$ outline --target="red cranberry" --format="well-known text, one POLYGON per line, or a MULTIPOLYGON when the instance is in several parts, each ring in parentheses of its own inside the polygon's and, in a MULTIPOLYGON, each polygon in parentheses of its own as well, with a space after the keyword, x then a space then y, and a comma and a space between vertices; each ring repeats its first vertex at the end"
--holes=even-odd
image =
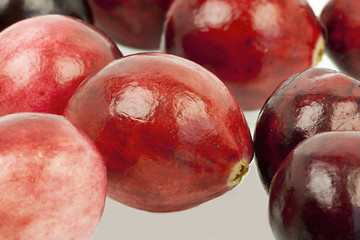
POLYGON ((320 18, 326 28, 327 34, 326 50, 330 57, 339 68, 342 71, 357 78, 360 78, 360 67, 359 63, 360 59, 360 41, 359 37, 360 33, 360 20, 358 16, 360 9, 360 1, 354 0, 330 0, 323 10, 320 18))
POLYGON ((235 187, 246 173, 253 155, 252 140, 248 126, 239 104, 222 82, 214 75, 195 63, 176 56, 160 53, 144 53, 127 56, 113 62, 83 83, 70 101, 65 113, 66 117, 91 136, 104 156, 108 173, 108 195, 113 199, 132 207, 148 211, 161 212, 178 211, 192 207, 221 195, 235 187))
POLYGON ((320 58, 323 46, 322 32, 316 17, 306 1, 290 0, 190 0, 174 0, 168 9, 165 25, 165 40, 162 47, 166 52, 187 58, 200 64, 212 71, 228 86, 245 110, 260 109, 266 100, 280 83, 295 73, 305 70, 312 66, 316 65, 320 58))

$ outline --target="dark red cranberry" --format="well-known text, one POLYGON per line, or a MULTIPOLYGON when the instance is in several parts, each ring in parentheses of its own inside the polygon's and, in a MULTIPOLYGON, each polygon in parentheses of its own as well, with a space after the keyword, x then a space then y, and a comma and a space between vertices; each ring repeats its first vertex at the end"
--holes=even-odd
POLYGON ((360 81, 342 73, 333 70, 321 68, 313 68, 293 76, 283 83, 279 87, 270 97, 266 102, 259 114, 254 135, 254 142, 256 161, 264 188, 268 191, 272 178, 284 159, 293 148, 301 141, 319 132, 339 130, 360 130, 360 81))
POLYGON ((309 138, 300 143, 288 156, 274 177, 270 190, 269 209, 269 218, 271 227, 275 237, 278 240, 360 240, 360 148, 360 132, 350 131, 334 132, 320 133, 309 138))

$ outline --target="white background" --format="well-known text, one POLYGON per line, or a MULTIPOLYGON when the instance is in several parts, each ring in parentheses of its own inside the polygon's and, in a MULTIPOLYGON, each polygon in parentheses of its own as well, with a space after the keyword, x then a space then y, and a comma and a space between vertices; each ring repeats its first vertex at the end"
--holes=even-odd
MULTIPOLYGON (((268 197, 263 188, 260 181, 254 160, 250 165, 250 170, 239 185, 231 191, 222 196, 196 207, 186 211, 171 213, 151 213, 138 210, 122 205, 110 199, 107 199, 105 210, 99 227, 91 240, 224 240, 228 239, 249 240, 274 240, 268 221, 268 197)), ((329 0, 308 0, 316 15, 319 15, 324 6, 329 0)), ((252 133, 253 133, 258 113, 258 111, 245 112, 245 114, 252 133)), ((336 69, 325 54, 318 66, 336 69)), ((126 55, 137 51, 120 46, 120 50, 126 55)))

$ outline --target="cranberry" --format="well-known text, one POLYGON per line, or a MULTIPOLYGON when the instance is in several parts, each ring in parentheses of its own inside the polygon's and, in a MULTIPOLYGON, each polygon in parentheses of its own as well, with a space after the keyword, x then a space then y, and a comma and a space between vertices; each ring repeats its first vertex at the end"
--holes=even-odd
POLYGON ((270 189, 269 210, 270 225, 276 239, 281 240, 316 240, 355 240, 360 238, 359 223, 360 219, 359 210, 360 200, 359 196, 360 186, 360 153, 359 149, 360 141, 360 133, 353 131, 319 133, 298 144, 288 156, 275 175, 270 189))
POLYGON ((216 76, 197 64, 186 59, 163 53, 142 53, 124 57, 111 63, 81 85, 70 101, 65 112, 66 117, 89 135, 95 142, 105 158, 108 174, 108 195, 115 200, 132 207, 148 211, 159 212, 179 211, 190 208, 221 195, 235 187, 246 173, 253 155, 252 139, 245 117, 237 101, 225 86, 216 76))
POLYGON ((81 19, 88 22, 92 22, 92 15, 88 6, 83 0, 18 0, 3 0, 0 4, 0 31, 13 24, 21 20, 31 17, 40 15, 53 14, 58 14, 70 16, 81 19))
POLYGON ((171 0, 87 0, 92 10, 94 17, 94 24, 108 34, 113 39, 119 43, 133 48, 144 49, 155 49, 159 48, 166 11, 171 0))
POLYGON ((0 116, 17 112, 44 112, 62 114, 68 101, 77 87, 86 77, 100 69, 113 60, 122 56, 115 43, 93 26, 83 21, 71 17, 60 15, 45 15, 26 19, 12 25, 0 33, 0 116))
POLYGON ((329 56, 341 71, 346 73, 356 78, 360 78, 360 67, 358 63, 360 60, 360 41, 358 37, 360 34, 360 20, 358 16, 360 8, 360 2, 356 0, 330 0, 323 10, 320 18, 325 27, 327 34, 326 49, 329 56))
POLYGON ((228 86, 245 110, 260 109, 266 100, 280 83, 295 73, 305 70, 312 66, 316 65, 322 55, 323 43, 322 31, 317 19, 309 5, 304 1, 290 0, 174 0, 167 11, 165 26, 165 39, 162 48, 166 52, 187 58, 200 64, 212 71, 228 86))
POLYGON ((256 125, 254 136, 254 144, 256 160, 260 176, 266 191, 268 191, 273 176, 285 158, 296 145, 303 140, 315 134, 320 132, 340 130, 360 130, 360 81, 342 73, 333 70, 322 68, 313 68, 293 76, 283 83, 279 87, 270 97, 260 111, 256 125))

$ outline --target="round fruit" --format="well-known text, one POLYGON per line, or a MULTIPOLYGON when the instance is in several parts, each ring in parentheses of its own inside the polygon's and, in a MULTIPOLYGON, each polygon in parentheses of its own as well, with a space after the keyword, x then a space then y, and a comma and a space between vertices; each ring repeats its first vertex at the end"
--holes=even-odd
POLYGON ((189 208, 214 198, 228 191, 238 184, 247 171, 253 155, 252 141, 249 129, 239 104, 222 82, 214 75, 195 63, 179 57, 161 53, 142 53, 128 56, 113 62, 86 81, 73 96, 65 112, 65 116, 91 136, 104 156, 108 172, 108 196, 129 206, 148 211, 159 212, 177 211, 189 208))
POLYGON ((26 239, 47 240, 68 239, 89 240, 99 224, 104 208, 106 197, 106 168, 102 157, 92 141, 85 134, 81 132, 62 116, 42 113, 15 113, 0 118, 0 189, 1 193, 0 200, 0 233, 1 239, 12 240, 26 239))
POLYGON ((264 188, 268 191, 273 176, 285 158, 296 145, 303 140, 319 132, 339 130, 360 130, 360 81, 354 79, 347 75, 329 69, 319 68, 313 68, 293 76, 283 83, 279 87, 266 102, 259 114, 255 129, 254 138, 254 144, 256 161, 264 188))
POLYGON ((87 5, 83 0, 17 0, 3 0, 0 4, 0 31, 13 24, 21 20, 31 17, 40 15, 51 14, 58 14, 70 16, 78 18, 88 22, 92 22, 92 18, 90 10, 87 5))
POLYGON ((330 57, 339 68, 342 71, 356 78, 360 78, 360 67, 358 63, 360 60, 360 41, 358 37, 360 34, 360 20, 358 16, 360 9, 360 2, 356 0, 332 0, 327 3, 322 12, 320 18, 327 32, 327 37, 326 50, 330 57))
POLYGON ((130 47, 142 49, 155 49, 159 48, 163 26, 165 19, 165 13, 170 2, 170 0, 88 0, 94 16, 94 24, 108 34, 113 39, 119 43, 130 47))
POLYGON ((360 137, 360 132, 346 131, 348 132, 336 132, 320 133, 307 139, 299 144, 288 156, 276 174, 271 185, 269 205, 269 221, 275 237, 279 240, 340 240, 356 240, 360 238, 359 223, 360 218, 359 211, 360 200, 359 196, 360 182, 360 153, 359 149, 360 137))
POLYGON ((320 26, 315 15, 306 1, 292 0, 174 0, 168 10, 164 29, 165 33, 165 39, 163 48, 166 52, 190 59, 202 65, 212 71, 228 86, 245 110, 260 109, 265 101, 282 81, 294 74, 317 64, 322 54, 323 45, 323 39, 320 26))
POLYGON ((113 60, 123 55, 117 49, 116 44, 95 28, 89 24, 71 17, 59 15, 45 15, 26 19, 16 23, 1 32, 0 37, 0 116, 17 112, 44 112, 62 114, 68 101, 77 87, 86 77, 100 69, 113 60))

